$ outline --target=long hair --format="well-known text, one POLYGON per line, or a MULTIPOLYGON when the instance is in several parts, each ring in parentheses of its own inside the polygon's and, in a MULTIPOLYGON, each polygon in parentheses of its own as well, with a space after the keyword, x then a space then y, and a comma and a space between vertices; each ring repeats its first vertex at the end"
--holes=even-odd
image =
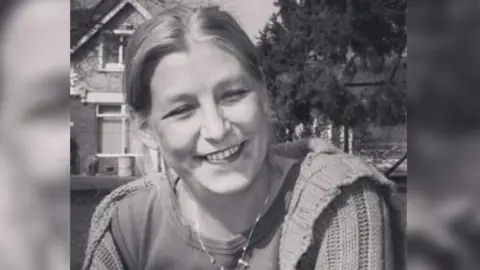
MULTIPOLYGON (((236 20, 228 13, 222 10, 217 6, 194 8, 179 5, 161 12, 146 22, 137 29, 129 41, 126 52, 126 63, 123 81, 123 89, 127 110, 127 114, 134 123, 132 128, 138 128, 145 125, 151 110, 151 95, 150 82, 154 71, 159 62, 164 56, 175 52, 188 51, 189 47, 196 42, 211 42, 220 49, 236 57, 248 74, 263 87, 259 90, 259 94, 265 103, 268 104, 268 96, 265 86, 264 76, 256 52, 256 47, 236 20)), ((145 161, 149 157, 144 155, 142 159, 145 161)), ((273 133, 270 137, 274 138, 273 133)))

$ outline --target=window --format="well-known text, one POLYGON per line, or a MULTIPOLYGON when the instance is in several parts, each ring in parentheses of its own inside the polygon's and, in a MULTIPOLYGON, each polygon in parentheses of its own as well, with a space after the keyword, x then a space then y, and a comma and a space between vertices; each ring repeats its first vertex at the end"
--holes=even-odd
POLYGON ((122 114, 122 105, 117 104, 113 105, 110 104, 106 105, 102 105, 104 104, 100 105, 97 105, 97 116, 103 117, 107 116, 111 116, 116 117, 116 116, 120 117, 124 116, 122 114))
POLYGON ((125 106, 120 104, 98 104, 96 112, 97 120, 97 133, 98 143, 97 156, 109 157, 129 155, 134 155, 137 147, 137 143, 129 133, 129 124, 125 112, 125 106))
POLYGON ((122 153, 122 120, 118 118, 110 117, 102 117, 98 119, 98 130, 100 139, 99 142, 99 147, 98 152, 104 154, 118 154, 122 153))
POLYGON ((133 32, 133 30, 118 30, 118 29, 111 32, 107 32, 103 33, 102 39, 99 48, 99 58, 100 70, 110 72, 122 72, 124 67, 124 61, 126 54, 126 46, 129 39, 133 32))

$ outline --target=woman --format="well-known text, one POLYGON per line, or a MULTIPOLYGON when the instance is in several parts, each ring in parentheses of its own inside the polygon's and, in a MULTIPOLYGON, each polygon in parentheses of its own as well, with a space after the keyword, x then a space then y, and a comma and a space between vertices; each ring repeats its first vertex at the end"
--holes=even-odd
POLYGON ((147 146, 159 149, 174 174, 150 174, 113 192, 99 205, 93 218, 84 269, 391 269, 396 263, 392 257, 393 246, 390 240, 390 228, 397 228, 395 218, 391 223, 390 191, 394 185, 360 159, 339 152, 325 142, 315 141, 273 147, 272 130, 269 120, 267 92, 253 44, 231 16, 215 7, 197 9, 175 8, 155 17, 139 28, 129 42, 124 82, 125 93, 132 120, 141 139, 147 146))

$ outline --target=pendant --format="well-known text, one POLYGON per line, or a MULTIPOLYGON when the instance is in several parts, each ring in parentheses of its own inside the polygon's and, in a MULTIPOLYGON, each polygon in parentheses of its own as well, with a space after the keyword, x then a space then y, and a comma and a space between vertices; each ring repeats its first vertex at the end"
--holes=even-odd
POLYGON ((249 264, 249 263, 244 260, 242 259, 244 258, 240 258, 238 261, 238 264, 236 264, 240 266, 239 270, 240 269, 248 269, 250 265, 249 264))

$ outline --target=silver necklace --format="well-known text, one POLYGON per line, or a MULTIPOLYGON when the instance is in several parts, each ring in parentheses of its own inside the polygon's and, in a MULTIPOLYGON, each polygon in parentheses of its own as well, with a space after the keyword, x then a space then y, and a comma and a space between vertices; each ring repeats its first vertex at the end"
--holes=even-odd
MULTIPOLYGON (((264 202, 263 206, 256 219, 250 231, 248 236, 247 241, 243 247, 242 248, 242 253, 240 257, 237 261, 236 269, 239 265, 241 269, 248 269, 250 265, 249 264, 245 257, 250 244, 252 235, 255 228, 260 219, 262 214, 266 209, 266 207, 269 201, 270 195, 271 194, 268 194, 264 202)), ((197 236, 201 245, 202 249, 209 258, 212 265, 213 265, 214 269, 227 270, 229 269, 223 266, 217 266, 216 261, 212 254, 207 250, 201 236, 199 232, 200 226, 198 221, 197 223, 196 229, 197 233, 197 236)))

